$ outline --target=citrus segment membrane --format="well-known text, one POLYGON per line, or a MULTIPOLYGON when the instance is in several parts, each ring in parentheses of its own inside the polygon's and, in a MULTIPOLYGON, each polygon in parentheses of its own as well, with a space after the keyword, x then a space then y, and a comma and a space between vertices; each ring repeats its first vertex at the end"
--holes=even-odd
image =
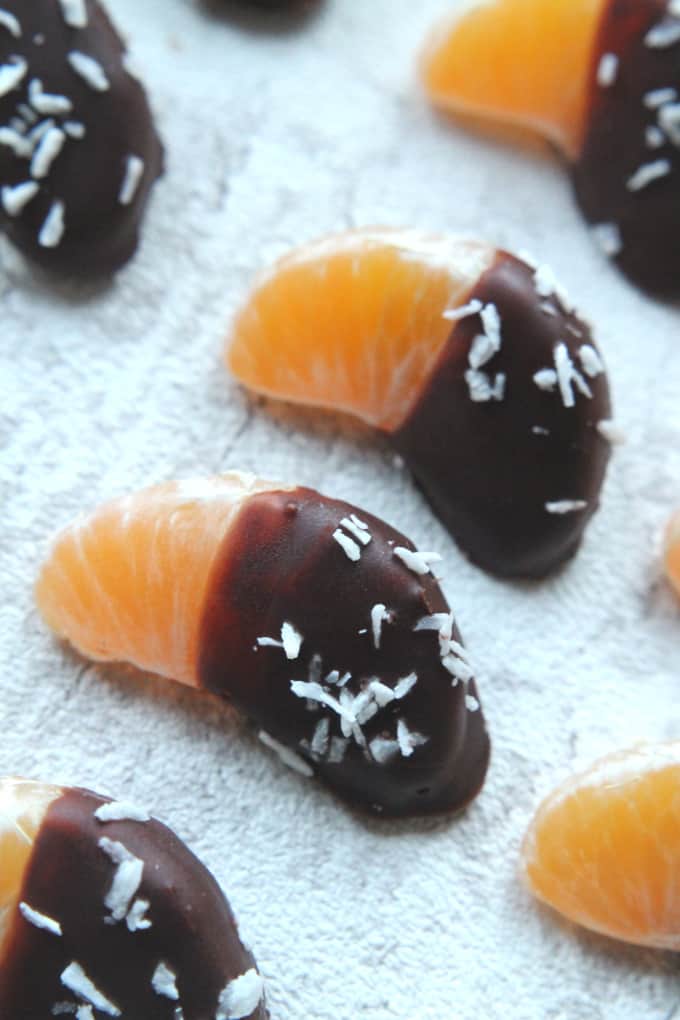
POLYGON ((600 760, 589 770, 558 787, 541 805, 525 837, 522 853, 523 870, 531 890, 540 899, 576 923, 600 933, 636 944, 667 949, 680 949, 680 885, 676 879, 680 869, 680 741, 656 746, 643 746, 600 760))
POLYGON ((231 371, 246 386, 273 397, 350 413, 377 427, 391 432, 407 417, 452 330, 452 323, 443 313, 465 303, 465 296, 492 262, 495 252, 489 245, 430 235, 419 231, 372 228, 324 238, 287 255, 257 281, 235 321, 228 344, 227 359, 231 371))

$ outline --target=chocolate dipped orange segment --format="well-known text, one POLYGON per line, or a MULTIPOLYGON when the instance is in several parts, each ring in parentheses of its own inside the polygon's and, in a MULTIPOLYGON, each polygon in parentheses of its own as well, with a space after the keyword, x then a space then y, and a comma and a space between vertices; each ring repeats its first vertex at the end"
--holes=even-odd
POLYGON ((680 866, 680 744, 676 743, 642 746, 600 760, 584 772, 568 780, 546 798, 529 827, 522 850, 522 871, 534 895, 574 922, 605 935, 641 945, 676 950, 680 947, 680 896, 677 889, 677 873, 680 866))
POLYGON ((352 413, 380 429, 405 459, 435 510, 466 554, 485 569, 506 576, 543 576, 575 552, 587 521, 596 509, 609 452, 606 426, 611 414, 606 374, 590 330, 546 267, 535 266, 482 243, 434 237, 414 231, 367 230, 326 238, 285 257, 257 281, 234 323, 227 345, 227 364, 244 385, 279 398, 352 413))
POLYGON ((129 1020, 222 1020, 236 1017, 267 1020, 262 981, 251 953, 242 945, 231 909, 214 878, 174 833, 143 810, 127 802, 116 802, 82 789, 52 787, 25 780, 0 780, 0 858, 5 906, 0 914, 0 1015, 10 1018, 74 1015, 85 1020, 94 1016, 120 1017, 129 1020), (18 859, 12 839, 17 832, 21 838, 21 868, 11 867, 18 859))
POLYGON ((677 195, 680 163, 680 5, 674 0, 493 0, 434 30, 422 59, 422 79, 433 103, 452 112, 513 123, 538 132, 554 142, 570 162, 576 197, 600 247, 639 287, 674 299, 680 294, 680 202, 677 195))
POLYGON ((59 534, 35 587, 38 604, 49 626, 84 654, 102 660, 125 661, 212 693, 230 702, 257 726, 263 741, 299 772, 317 776, 350 802, 377 812, 399 815, 455 810, 466 805, 480 790, 488 766, 489 745, 472 670, 445 598, 430 571, 440 556, 416 550, 407 538, 381 520, 346 503, 324 497, 310 489, 274 485, 235 473, 202 482, 167 483, 106 505, 59 534))

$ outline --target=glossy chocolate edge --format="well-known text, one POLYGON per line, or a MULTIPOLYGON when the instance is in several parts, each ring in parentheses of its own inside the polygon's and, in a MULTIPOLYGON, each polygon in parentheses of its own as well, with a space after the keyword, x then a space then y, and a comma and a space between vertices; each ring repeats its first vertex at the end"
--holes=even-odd
MULTIPOLYGON (((84 123, 86 133, 82 139, 68 137, 45 178, 38 180, 42 190, 14 217, 0 207, 0 222, 8 239, 25 255, 44 269, 59 275, 104 276, 115 272, 130 259, 138 248, 141 224, 154 184, 164 170, 164 150, 155 128, 144 86, 125 69, 125 45, 104 8, 95 0, 86 0, 88 26, 78 29, 68 26, 56 0, 42 0, 28 8, 14 1, 3 4, 9 13, 14 13, 22 26, 22 38, 16 39, 2 30, 0 48, 4 62, 16 55, 27 59, 28 70, 18 89, 0 98, 0 122, 6 125, 21 105, 29 109, 28 85, 34 78, 42 82, 45 93, 64 95, 74 103, 72 112, 61 115, 37 115, 38 124, 52 118, 60 129, 67 122, 84 123), (111 87, 100 92, 86 83, 68 64, 67 55, 75 50, 95 59, 104 70, 111 87), (54 202, 63 201, 65 226, 62 239, 55 247, 44 247, 37 241, 54 202), (144 168, 131 202, 124 204, 118 198, 125 178, 128 155, 143 159, 144 168)), ((12 187, 31 179, 29 159, 17 157, 5 146, 0 147, 0 176, 3 185, 12 187)))
MULTIPOLYGON (((181 1006, 184 1020, 214 1020, 219 996, 227 983, 255 966, 252 955, 240 943, 236 923, 224 895, 210 873, 176 835, 158 820, 99 822, 93 813, 109 800, 82 789, 67 789, 52 802, 37 834, 18 900, 62 925, 61 937, 29 923, 16 907, 3 946, 3 958, 0 964, 0 1015, 8 1020, 36 1020, 54 1015, 55 1004, 83 1005, 85 1001, 66 989, 59 976, 75 960, 100 991, 120 1010, 126 1020, 177 1020, 176 1007, 181 1006), (129 931, 125 922, 109 923, 104 902, 117 867, 98 845, 103 836, 119 843, 146 864, 137 896, 150 903, 146 915, 153 922, 150 928, 129 931), (159 962, 164 962, 176 975, 178 1002, 159 994, 152 989, 151 978, 159 962)), ((261 1002, 251 1020, 267 1020, 269 1014, 261 1002)))
POLYGON ((598 423, 612 416, 605 372, 592 379, 583 372, 578 360, 581 345, 595 347, 588 326, 554 294, 539 296, 534 269, 502 250, 464 300, 495 305, 501 319, 501 349, 481 369, 492 384, 504 376, 503 398, 473 401, 466 375, 470 371, 469 352, 481 326, 479 315, 467 316, 456 323, 427 384, 406 421, 389 438, 406 460, 423 492, 464 553, 481 568, 502 577, 539 578, 549 574, 575 554, 588 521, 596 510, 611 446, 598 429, 598 423), (558 385, 548 392, 533 381, 537 371, 555 369, 555 349, 562 343, 593 395, 587 399, 573 384, 574 407, 565 407, 558 385), (563 514, 547 512, 546 504, 586 500, 584 509, 563 514))
POLYGON ((401 816, 458 810, 466 805, 480 790, 488 767, 489 743, 474 681, 453 686, 454 678, 442 665, 437 635, 434 631, 414 632, 413 627, 426 615, 449 612, 444 596, 432 575, 419 576, 408 570, 394 552, 397 547, 413 550, 412 543, 382 521, 343 502, 328 499, 308 488, 284 492, 273 491, 250 496, 239 512, 216 559, 203 612, 200 637, 199 682, 202 687, 229 700, 261 730, 299 756, 299 760, 337 794, 355 806, 384 815, 401 816), (361 727, 356 739, 343 737, 337 712, 292 693, 291 681, 320 682, 334 698, 357 696, 372 676, 391 688, 413 671, 418 680, 410 694, 383 707, 361 727), (381 765, 356 740, 394 739, 399 718, 404 720, 409 731, 428 737, 408 758, 399 753, 381 765), (333 536, 354 513, 372 536, 368 545, 360 545, 360 560, 353 563, 333 536), (283 622, 290 623, 303 638, 299 654, 290 661, 281 647, 258 645, 258 637, 279 640, 283 622), (380 648, 375 648, 370 610, 382 603, 395 617, 382 625, 380 648), (313 735, 324 718, 328 719, 328 745, 320 752, 314 750, 313 735), (335 669, 338 679, 349 671, 351 679, 344 688, 325 680, 335 669))
POLYGON ((680 96, 680 45, 650 46, 646 41, 649 31, 663 25, 667 7, 664 0, 608 0, 599 28, 590 71, 588 122, 582 150, 571 171, 577 200, 587 220, 592 224, 605 250, 631 281, 650 293, 669 298, 680 299, 680 148, 661 129, 660 105, 655 107, 647 97, 664 88, 676 90, 675 104, 680 96), (598 81, 601 61, 607 54, 616 59, 613 80, 598 81), (666 163, 669 170, 641 185, 645 168, 663 169, 666 163))

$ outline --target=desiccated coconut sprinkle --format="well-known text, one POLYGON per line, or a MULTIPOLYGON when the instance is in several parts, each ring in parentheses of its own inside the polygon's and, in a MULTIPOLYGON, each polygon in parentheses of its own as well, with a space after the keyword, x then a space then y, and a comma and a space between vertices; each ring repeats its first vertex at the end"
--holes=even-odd
POLYGON ((465 305, 452 308, 448 308, 442 313, 442 317, 447 320, 452 322, 456 322, 466 318, 480 313, 483 307, 483 303, 479 299, 474 299, 465 305))
POLYGON ((152 976, 151 982, 154 992, 160 996, 167 998, 173 1001, 179 1001, 179 994, 176 983, 177 975, 169 968, 167 964, 161 961, 156 968, 152 976))
POLYGON ((283 649, 288 660, 294 660, 298 657, 303 641, 303 637, 290 622, 283 622, 281 629, 281 640, 279 640, 265 636, 257 638, 257 645, 263 647, 274 647, 283 649))
POLYGON ((252 967, 251 969, 228 983, 220 994, 216 1013, 215 1020, 242 1020, 250 1015, 257 1007, 262 999, 264 992, 264 982, 262 976, 252 967))
POLYGON ((61 983, 81 999, 89 1003, 97 1010, 110 1016, 117 1017, 121 1016, 121 1011, 99 991, 80 965, 74 961, 67 966, 60 976, 61 983))
POLYGON ((287 766, 305 777, 310 778, 314 775, 313 768, 298 755, 283 744, 273 738, 265 731, 260 731, 257 736, 263 744, 275 752, 283 763, 287 766))
POLYGON ((119 194, 119 202, 123 205, 128 205, 132 203, 136 194, 143 176, 145 167, 144 161, 139 157, 135 155, 127 156, 125 173, 119 194))
POLYGON ((4 186, 0 193, 3 207, 7 215, 14 217, 20 214, 28 203, 35 197, 39 190, 39 185, 34 181, 29 181, 13 186, 4 186))
POLYGON ((644 189, 656 180, 661 179, 670 174, 672 168, 669 160, 664 158, 640 166, 636 172, 628 179, 627 188, 631 191, 635 192, 644 189))
POLYGON ((412 550, 407 549, 403 547, 395 547, 393 551, 394 555, 403 562, 406 567, 414 573, 418 575, 425 575, 431 572, 431 564, 442 561, 442 556, 435 552, 431 552, 412 550))
POLYGON ((659 49, 671 47, 680 42, 680 23, 663 22, 654 26, 647 34, 644 41, 647 47, 659 49))
POLYGON ((69 53, 67 57, 69 63, 72 69, 95 91, 106 91, 110 88, 110 84, 102 66, 93 58, 79 51, 75 50, 69 53))
POLYGON ((82 28, 86 27, 88 23, 88 19, 85 0, 59 0, 64 20, 69 27, 78 28, 82 28))
POLYGON ((65 207, 62 201, 58 200, 53 203, 43 224, 38 237, 39 243, 42 247, 51 248, 56 247, 60 242, 63 236, 65 228, 65 207))
POLYGON ((20 22, 13 14, 3 9, 0 9, 0 26, 5 28, 16 38, 20 38, 22 34, 20 22))
POLYGON ((614 257, 621 253, 623 246, 620 229, 616 223, 604 223, 595 225, 592 229, 593 236, 603 253, 609 257, 614 257))
POLYGON ((95 817, 99 822, 104 823, 123 821, 149 822, 150 818, 149 812, 137 806, 125 801, 112 801, 100 805, 94 813, 95 817))
POLYGON ((56 936, 62 936, 62 929, 60 924, 55 920, 47 916, 32 908, 25 902, 19 902, 19 910, 24 919, 35 927, 46 931, 56 936))
POLYGON ((551 501, 545 502, 545 508, 548 513, 559 515, 567 514, 583 510, 588 506, 587 501, 575 499, 574 500, 565 499, 565 500, 551 501))
POLYGON ((24 59, 19 57, 11 57, 9 64, 0 65, 0 97, 4 96, 15 89, 21 82, 27 73, 28 65, 24 59))
POLYGON ((143 877, 144 862, 132 854, 122 843, 104 837, 99 840, 98 845, 101 849, 117 867, 111 886, 103 902, 109 911, 114 922, 118 922, 124 919, 130 909, 131 902, 139 888, 143 877))
POLYGON ((391 620, 391 615, 387 610, 385 604, 375 604, 371 610, 371 626, 374 645, 376 649, 380 648, 382 629, 382 624, 391 620))
POLYGON ((602 56, 597 69, 597 81, 600 86, 604 88, 611 87, 615 82, 618 74, 619 64, 619 59, 617 55, 613 53, 605 53, 602 56))

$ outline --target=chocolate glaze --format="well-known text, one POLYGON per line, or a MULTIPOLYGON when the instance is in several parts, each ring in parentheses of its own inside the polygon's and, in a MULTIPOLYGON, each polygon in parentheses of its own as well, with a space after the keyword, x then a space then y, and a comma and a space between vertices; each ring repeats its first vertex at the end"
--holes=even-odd
POLYGON ((414 632, 414 625, 426 615, 449 611, 442 593, 432 576, 416 576, 394 554, 395 547, 414 548, 404 536, 373 516, 304 488, 288 492, 269 492, 251 497, 241 510, 216 561, 203 614, 199 674, 203 687, 230 700, 262 729, 311 763, 316 774, 342 797, 359 806, 394 816, 460 809, 479 792, 488 766, 489 744, 481 711, 466 707, 466 694, 477 700, 475 682, 452 684, 452 676, 441 663, 437 633, 432 631, 414 632), (329 761, 330 747, 317 756, 309 747, 319 720, 328 719, 330 737, 342 738, 339 715, 332 709, 293 694, 290 681, 314 677, 314 656, 322 658, 318 674, 327 691, 338 699, 341 687, 323 681, 332 670, 352 674, 344 689, 355 697, 374 676, 393 689, 399 679, 415 671, 418 682, 404 698, 390 702, 359 728, 367 744, 379 736, 394 740, 400 718, 410 730, 428 738, 407 757, 398 752, 382 765, 352 737, 346 740, 341 762, 329 761), (372 539, 353 563, 332 536, 342 520, 355 512, 367 526, 372 539), (290 662, 281 648, 257 646, 257 637, 279 637, 283 622, 290 622, 304 638, 298 657, 290 662), (372 637, 371 609, 381 603, 394 614, 393 622, 383 624, 379 650, 372 637))
MULTIPOLYGON (((58 0, 4 0, 2 8, 19 19, 22 35, 18 38, 0 24, 0 63, 7 64, 23 58, 28 66, 22 81, 0 99, 0 125, 7 127, 12 123, 26 134, 51 118, 58 129, 74 122, 85 126, 84 138, 67 136, 61 150, 54 159, 46 176, 37 180, 41 190, 16 215, 10 215, 4 205, 0 205, 0 221, 11 241, 27 256, 50 270, 66 274, 98 275, 114 272, 131 257, 137 247, 140 222, 153 184, 162 171, 163 151, 153 123, 143 86, 124 69, 124 46, 103 8, 93 0, 86 0, 88 26, 78 29, 67 24, 58 0), (44 115, 34 110, 36 122, 29 127, 25 113, 31 108, 29 86, 33 80, 41 81, 44 92, 67 97, 74 106, 69 113, 44 115), (75 50, 97 60, 111 87, 100 92, 73 69, 66 57, 75 50), (52 248, 40 244, 39 237, 50 211, 58 201, 64 205, 64 231, 60 241, 52 248), (143 171, 128 205, 119 200, 130 155, 143 160, 143 171)), ((0 142, 0 185, 15 186, 31 180, 31 154, 17 155, 9 144, 0 142)))
POLYGON ((611 416, 606 375, 591 378, 582 371, 577 352, 583 344, 594 345, 588 327, 555 297, 539 297, 531 268, 505 252, 501 252, 467 298, 495 305, 501 318, 501 350, 481 369, 493 380, 499 372, 506 375, 504 399, 473 402, 465 377, 471 344, 481 330, 478 314, 458 321, 418 402, 403 425, 391 437, 433 506, 464 552, 481 567, 500 576, 542 577, 575 553, 585 525, 598 506, 598 497, 611 447, 597 429, 598 422, 611 416), (566 408, 557 386, 550 392, 540 389, 532 377, 541 369, 554 368, 554 349, 562 342, 593 393, 590 400, 574 387, 575 407, 566 408), (564 500, 587 500, 587 509, 563 514, 549 513, 545 504, 564 500))
MULTIPOLYGON (((658 127, 658 110, 645 106, 644 95, 660 88, 674 88, 680 97, 680 43, 656 49, 645 44, 645 38, 651 27, 663 23, 667 6, 666 0, 608 0, 598 34, 591 68, 589 121, 581 154, 573 169, 573 179, 577 198, 586 217, 592 224, 615 224, 620 232, 623 247, 615 259, 623 272, 642 288, 673 298, 680 297, 680 145, 664 135, 659 148, 646 145, 646 129, 658 127), (640 167, 658 160, 668 160, 671 172, 634 192, 626 185, 640 167), (597 83, 597 71, 604 53, 615 54, 619 60, 616 80, 606 88, 597 83)), ((668 22, 677 24, 679 20, 668 17, 668 22)))
MULTIPOLYGON (((123 1020, 177 1020, 176 1006, 181 1006, 184 1020, 215 1020, 219 995, 227 983, 255 966, 252 955, 242 946, 231 910, 215 880, 201 863, 169 829, 157 821, 99 823, 93 813, 106 800, 88 791, 71 789, 51 804, 36 838, 19 899, 62 925, 62 938, 31 925, 16 908, 4 944, 0 972, 0 1015, 5 1020, 41 1020, 52 1016, 55 1003, 84 1003, 61 983, 60 975, 72 961, 77 961, 98 989, 121 1010, 123 1020), (102 836, 119 842, 146 863, 138 896, 149 901, 150 928, 130 932, 124 921, 114 924, 105 921, 108 912, 104 904, 117 865, 97 846, 102 836), (151 983, 152 974, 161 960, 177 975, 178 1002, 155 993, 151 983)), ((251 1015, 252 1020, 266 1020, 268 1013, 263 1003, 251 1015)))

